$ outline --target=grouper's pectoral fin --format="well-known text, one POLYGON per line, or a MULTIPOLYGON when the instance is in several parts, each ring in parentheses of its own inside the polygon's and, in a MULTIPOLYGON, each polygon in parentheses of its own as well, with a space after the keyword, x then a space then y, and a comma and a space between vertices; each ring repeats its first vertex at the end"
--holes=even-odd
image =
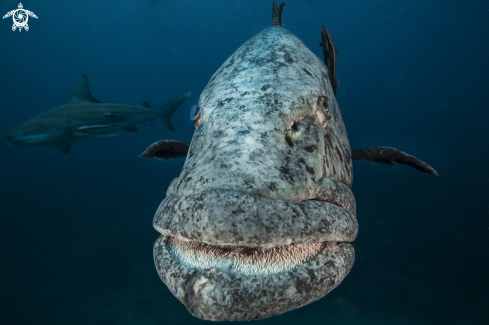
POLYGON ((161 140, 163 141, 158 141, 149 146, 149 147, 139 156, 143 158, 148 157, 152 157, 163 160, 167 160, 173 158, 186 157, 189 149, 189 144, 184 142, 171 140, 161 140))
POLYGON ((102 103, 102 102, 92 96, 89 89, 87 77, 86 75, 82 75, 78 80, 73 89, 70 98, 68 102, 70 104, 75 104, 87 102, 90 103, 102 103))
POLYGON ((352 150, 352 160, 360 160, 375 161, 381 163, 392 165, 396 165, 401 164, 408 165, 420 171, 432 174, 438 176, 437 171, 428 164, 417 158, 413 156, 398 150, 394 148, 386 147, 375 147, 371 148, 367 148, 359 149, 352 150))
POLYGON ((339 82, 336 73, 336 68, 338 52, 337 51, 334 43, 331 36, 325 26, 322 27, 321 35, 322 43, 319 45, 322 46, 323 52, 324 61, 328 69, 328 76, 334 93, 336 96, 336 90, 338 86, 339 82))
POLYGON ((61 152, 64 153, 68 153, 70 150, 71 146, 71 142, 69 141, 63 141, 56 144, 55 143, 55 147, 61 152))

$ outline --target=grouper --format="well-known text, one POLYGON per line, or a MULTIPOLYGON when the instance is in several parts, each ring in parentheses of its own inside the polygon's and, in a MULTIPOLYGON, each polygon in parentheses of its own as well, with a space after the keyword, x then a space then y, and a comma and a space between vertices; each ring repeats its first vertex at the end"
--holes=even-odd
POLYGON ((190 144, 179 141, 160 141, 149 146, 142 156, 164 159, 187 156, 180 176, 172 181, 154 217, 153 226, 161 235, 153 246, 154 260, 159 277, 193 315, 205 320, 222 321, 258 320, 287 312, 320 299, 340 284, 353 266, 355 254, 352 244, 358 233, 355 199, 352 190, 352 159, 367 160, 390 164, 406 164, 425 172, 437 175, 433 168, 415 157, 393 148, 381 147, 351 150, 335 94, 338 83, 335 72, 337 52, 329 33, 324 26, 321 32, 324 62, 311 52, 298 38, 281 26, 282 3, 279 7, 273 2, 272 25, 246 42, 216 71, 201 94, 198 105, 191 112, 196 129, 190 144))

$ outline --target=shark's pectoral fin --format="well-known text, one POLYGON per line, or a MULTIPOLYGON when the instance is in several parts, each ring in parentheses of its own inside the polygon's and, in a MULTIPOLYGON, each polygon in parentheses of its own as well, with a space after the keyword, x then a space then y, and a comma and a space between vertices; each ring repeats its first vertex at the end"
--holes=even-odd
POLYGON ((401 164, 408 165, 420 171, 432 174, 438 176, 437 171, 428 164, 417 158, 394 148, 386 147, 375 147, 371 148, 367 148, 359 149, 352 150, 352 160, 360 160, 375 161, 381 163, 392 165, 396 165, 401 164))
POLYGON ((147 157, 152 157, 163 160, 167 160, 173 158, 186 157, 189 149, 189 144, 184 142, 179 141, 167 140, 163 140, 154 143, 147 148, 140 156, 144 158, 147 157))
POLYGON ((102 102, 92 96, 90 92, 87 77, 86 75, 82 75, 78 80, 73 89, 69 100, 68 103, 73 104, 81 103, 85 102, 94 103, 102 103, 102 102))
POLYGON ((136 125, 128 126, 122 129, 129 132, 136 132, 137 130, 136 126, 134 126, 136 125))
POLYGON ((56 144, 55 143, 55 147, 61 152, 64 153, 68 153, 70 150, 71 146, 71 142, 69 141, 62 141, 64 142, 60 142, 56 144))

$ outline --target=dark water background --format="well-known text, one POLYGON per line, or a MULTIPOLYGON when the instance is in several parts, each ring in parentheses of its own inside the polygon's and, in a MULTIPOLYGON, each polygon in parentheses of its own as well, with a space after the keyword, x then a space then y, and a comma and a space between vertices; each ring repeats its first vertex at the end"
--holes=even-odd
MULTIPOLYGON (((0 144, 0 324, 203 324, 191 316, 158 278, 152 259, 152 245, 158 234, 152 227, 152 218, 171 180, 178 175, 185 159, 162 162, 137 157, 148 144, 161 139, 190 140, 194 129, 187 112, 217 68, 244 42, 271 24, 271 0, 190 0, 58 1, 26 0, 23 7, 36 13, 40 19, 29 18, 30 31, 11 32, 12 18, 0 21, 0 131, 68 100, 73 85, 82 74, 87 74, 93 96, 105 102, 139 104, 147 100, 154 108, 191 89, 194 93, 172 117, 176 132, 167 131, 160 123, 138 126, 139 131, 115 138, 75 141, 69 154, 62 154, 53 147, 15 147, 2 137, 0 144)), ((282 22, 321 58, 320 30, 323 23, 330 30, 339 52, 338 74, 341 84, 337 94, 352 148, 383 145, 392 146, 422 158, 436 168, 441 177, 424 174, 405 166, 393 167, 367 162, 354 162, 354 187, 360 231, 355 243, 356 261, 352 270, 340 286, 324 298, 306 307, 260 322, 266 324, 489 324, 489 152, 488 148, 489 92, 489 1, 384 0, 356 1, 287 0, 282 22)), ((1 0, 0 15, 17 8, 18 1, 1 0)))

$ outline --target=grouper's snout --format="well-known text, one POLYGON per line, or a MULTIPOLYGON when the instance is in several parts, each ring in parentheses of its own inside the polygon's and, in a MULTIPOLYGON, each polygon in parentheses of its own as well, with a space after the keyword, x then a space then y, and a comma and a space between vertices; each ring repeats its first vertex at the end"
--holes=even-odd
MULTIPOLYGON (((248 194, 238 190, 222 188, 204 191, 193 195, 169 196, 162 202, 154 218, 153 225, 162 235, 174 237, 184 241, 194 241, 222 246, 237 246, 270 248, 283 245, 316 243, 328 241, 333 242, 350 242, 355 239, 358 229, 355 213, 355 201, 350 189, 333 178, 321 178, 318 183, 318 189, 314 200, 308 200, 297 202, 274 199, 258 195, 248 194)), ((167 193, 171 193, 171 185, 167 193)))
POLYGON ((336 287, 348 273, 354 263, 354 250, 351 244, 358 232, 354 197, 351 191, 352 171, 350 148, 339 109, 330 84, 326 67, 300 40, 280 26, 271 26, 252 38, 234 53, 213 76, 200 96, 198 121, 181 174, 169 186, 166 197, 155 214, 153 225, 162 236, 154 244, 154 260, 160 277, 176 297, 197 317, 209 320, 255 320, 270 317, 302 306, 322 297, 336 287))

